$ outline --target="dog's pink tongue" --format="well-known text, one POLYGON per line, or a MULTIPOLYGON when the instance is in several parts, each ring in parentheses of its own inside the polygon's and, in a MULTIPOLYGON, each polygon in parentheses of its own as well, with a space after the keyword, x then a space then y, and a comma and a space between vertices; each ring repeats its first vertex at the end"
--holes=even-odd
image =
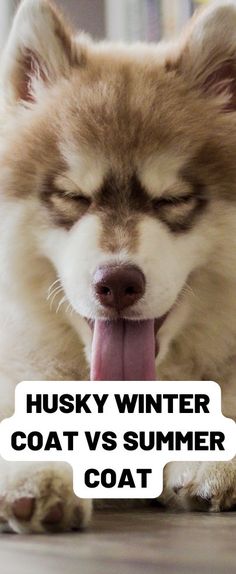
POLYGON ((113 321, 109 321, 95 320, 92 350, 91 380, 155 380, 155 347, 154 320, 136 321, 121 320, 113 321))

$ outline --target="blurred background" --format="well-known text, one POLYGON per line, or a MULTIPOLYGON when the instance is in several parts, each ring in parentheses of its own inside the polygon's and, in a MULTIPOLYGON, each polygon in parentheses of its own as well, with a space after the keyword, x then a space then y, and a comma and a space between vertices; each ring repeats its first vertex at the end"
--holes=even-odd
MULTIPOLYGON (((179 33, 185 23, 190 17, 196 8, 210 1, 211 0, 198 0, 194 1, 188 0, 54 0, 57 5, 62 8, 72 21, 75 28, 81 29, 91 34, 94 38, 98 39, 107 38, 115 41, 124 40, 130 42, 139 40, 151 42, 155 42, 163 38, 168 38, 173 37, 179 33)), ((8 34, 12 18, 19 0, 0 0, 0 50, 3 48, 8 34)))

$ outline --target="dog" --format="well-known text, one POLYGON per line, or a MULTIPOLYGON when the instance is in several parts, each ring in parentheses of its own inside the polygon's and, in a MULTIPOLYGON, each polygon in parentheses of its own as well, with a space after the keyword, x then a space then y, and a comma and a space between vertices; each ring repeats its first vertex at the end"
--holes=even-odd
MULTIPOLYGON (((193 18, 180 39, 158 45, 95 43, 84 34, 74 35, 55 6, 46 0, 23 0, 16 15, 0 67, 1 95, 0 158, 1 219, 0 228, 0 364, 1 420, 14 413, 14 392, 16 384, 22 380, 139 380, 214 380, 221 384, 223 395, 222 407, 224 415, 236 419, 236 161, 236 7, 231 1, 210 5, 193 18)), ((86 527, 91 517, 92 503, 74 496, 70 466, 59 463, 14 463, 0 460, 0 525, 2 531, 27 532, 62 531, 86 527)), ((204 463, 169 463, 165 469, 162 503, 172 508, 218 511, 232 509, 236 502, 236 461, 204 463)))

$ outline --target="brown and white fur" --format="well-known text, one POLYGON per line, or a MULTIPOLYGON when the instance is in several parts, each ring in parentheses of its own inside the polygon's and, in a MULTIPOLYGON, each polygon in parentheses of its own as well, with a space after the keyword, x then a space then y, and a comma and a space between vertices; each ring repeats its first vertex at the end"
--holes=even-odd
MULTIPOLYGON (((127 314, 128 318, 145 319, 169 315, 158 333, 160 349, 156 365, 159 379, 212 379, 220 383, 223 391, 223 414, 236 417, 236 160, 236 7, 226 2, 209 7, 194 19, 179 42, 158 45, 94 43, 84 36, 73 36, 53 6, 45 0, 24 0, 17 14, 1 64, 0 199, 0 372, 1 420, 14 411, 14 387, 20 380, 67 380, 88 378, 88 367, 84 359, 83 346, 89 364, 92 334, 85 319, 107 316, 92 293, 91 278, 98 265, 131 263, 141 269, 146 279, 146 294, 127 314)), ((69 466, 58 464, 15 464, 0 460, 0 518, 2 529, 18 532, 39 532, 86 526, 91 514, 91 503, 76 498, 73 492, 69 466)), ((230 509, 236 502, 236 462, 225 463, 170 463, 166 469, 163 502, 176 508, 221 510, 230 509)))

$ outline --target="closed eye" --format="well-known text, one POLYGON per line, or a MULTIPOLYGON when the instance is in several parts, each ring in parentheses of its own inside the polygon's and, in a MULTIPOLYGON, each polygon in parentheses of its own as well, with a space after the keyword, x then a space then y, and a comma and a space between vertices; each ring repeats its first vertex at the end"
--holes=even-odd
POLYGON ((64 200, 70 200, 75 202, 85 207, 89 207, 91 203, 91 199, 88 197, 84 195, 74 193, 66 191, 59 191, 58 194, 62 196, 64 200))
POLYGON ((181 196, 165 196, 157 199, 153 199, 152 201, 152 205, 154 209, 159 209, 162 207, 166 207, 170 206, 171 207, 183 205, 188 204, 192 200, 194 199, 194 195, 193 193, 189 193, 181 196))
POLYGON ((199 196, 194 193, 186 193, 185 195, 173 196, 167 195, 158 199, 152 200, 152 210, 153 216, 158 218, 169 227, 172 232, 183 232, 189 230, 193 224, 196 218, 203 210, 207 203, 205 197, 199 196))
POLYGON ((84 195, 70 191, 59 190, 52 186, 50 186, 43 190, 41 194, 41 199, 49 211, 54 222, 58 225, 64 226, 66 229, 70 229, 80 218, 86 214, 89 209, 92 202, 91 199, 84 195))

